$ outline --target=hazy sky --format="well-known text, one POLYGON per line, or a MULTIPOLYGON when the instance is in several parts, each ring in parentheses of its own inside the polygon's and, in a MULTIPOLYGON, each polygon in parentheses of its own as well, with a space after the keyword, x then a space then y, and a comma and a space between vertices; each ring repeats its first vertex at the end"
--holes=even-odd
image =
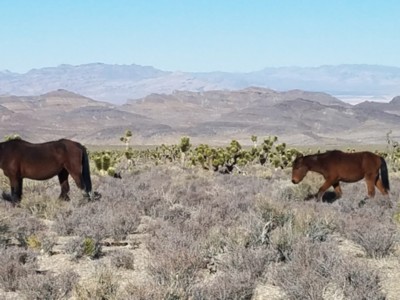
POLYGON ((329 64, 380 64, 400 67, 400 1, 396 0, 239 0, 106 0, 0 0, 0 70, 8 70, 16 72, 25 72, 33 68, 56 66, 60 64, 80 64, 98 62, 117 64, 129 64, 150 65, 160 69, 172 71, 235 71, 243 72, 259 70, 266 67, 289 66, 316 66, 329 64))

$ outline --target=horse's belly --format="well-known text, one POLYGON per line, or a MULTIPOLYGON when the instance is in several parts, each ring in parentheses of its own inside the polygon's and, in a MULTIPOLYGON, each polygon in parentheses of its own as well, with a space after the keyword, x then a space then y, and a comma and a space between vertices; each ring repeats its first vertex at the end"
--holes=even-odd
POLYGON ((35 180, 46 180, 51 178, 58 174, 61 170, 60 168, 54 168, 42 165, 40 166, 34 165, 30 165, 32 166, 27 166, 21 170, 21 175, 23 178, 27 178, 35 180))
POLYGON ((36 180, 47 180, 55 176, 58 173, 52 173, 48 174, 48 173, 43 174, 37 173, 31 173, 27 172, 29 173, 23 173, 21 177, 36 180))
POLYGON ((350 182, 348 183, 355 182, 362 180, 364 178, 364 174, 360 174, 350 175, 347 174, 343 176, 340 176, 340 181, 345 182, 350 182))

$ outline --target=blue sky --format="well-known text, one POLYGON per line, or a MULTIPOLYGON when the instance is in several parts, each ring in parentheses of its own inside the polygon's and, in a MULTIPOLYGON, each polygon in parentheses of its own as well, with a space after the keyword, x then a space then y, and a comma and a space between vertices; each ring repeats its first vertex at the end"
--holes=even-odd
POLYGON ((246 72, 259 70, 268 67, 291 66, 313 66, 341 64, 376 64, 400 67, 400 1, 347 0, 246 0, 118 0, 112 1, 86 0, 0 0, 0 69, 23 73, 33 68, 57 66, 64 63, 73 65, 96 62, 115 64, 129 64, 150 65, 160 69, 172 71, 215 71, 246 72))

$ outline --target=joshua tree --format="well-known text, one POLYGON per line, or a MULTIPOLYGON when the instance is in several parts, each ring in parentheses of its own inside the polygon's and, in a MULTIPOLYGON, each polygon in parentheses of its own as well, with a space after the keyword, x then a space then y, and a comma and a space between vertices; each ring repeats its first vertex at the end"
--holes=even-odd
POLYGON ((182 137, 180 142, 179 147, 181 154, 181 165, 184 166, 185 162, 186 154, 190 149, 191 146, 189 137, 182 137))
POLYGON ((128 151, 130 147, 130 145, 129 144, 132 136, 132 132, 130 130, 126 130, 124 136, 120 137, 120 139, 124 144, 125 142, 126 148, 127 152, 128 151))
POLYGON ((257 143, 258 137, 255 135, 253 135, 252 134, 251 139, 253 143, 254 148, 257 148, 257 143))

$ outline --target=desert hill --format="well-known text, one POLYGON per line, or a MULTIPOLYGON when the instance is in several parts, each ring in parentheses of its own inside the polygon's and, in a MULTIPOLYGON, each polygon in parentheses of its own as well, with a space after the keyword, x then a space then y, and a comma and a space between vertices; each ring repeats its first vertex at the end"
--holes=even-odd
POLYGON ((1 125, 0 135, 17 133, 29 141, 40 142, 65 137, 75 139, 87 144, 121 144, 119 137, 128 129, 133 132, 133 143, 138 144, 177 143, 181 136, 189 136, 193 143, 225 144, 234 138, 245 144, 250 144, 250 135, 256 135, 262 138, 271 135, 278 135, 282 141, 296 145, 324 144, 333 146, 347 144, 384 144, 387 131, 392 130, 394 139, 400 136, 400 121, 399 96, 387 104, 370 102, 363 103, 353 106, 325 93, 296 90, 281 92, 258 87, 253 87, 235 91, 219 90, 198 92, 176 91, 171 94, 152 94, 137 100, 132 100, 123 105, 116 105, 96 100, 65 90, 51 91, 38 96, 0 96, 1 125))

